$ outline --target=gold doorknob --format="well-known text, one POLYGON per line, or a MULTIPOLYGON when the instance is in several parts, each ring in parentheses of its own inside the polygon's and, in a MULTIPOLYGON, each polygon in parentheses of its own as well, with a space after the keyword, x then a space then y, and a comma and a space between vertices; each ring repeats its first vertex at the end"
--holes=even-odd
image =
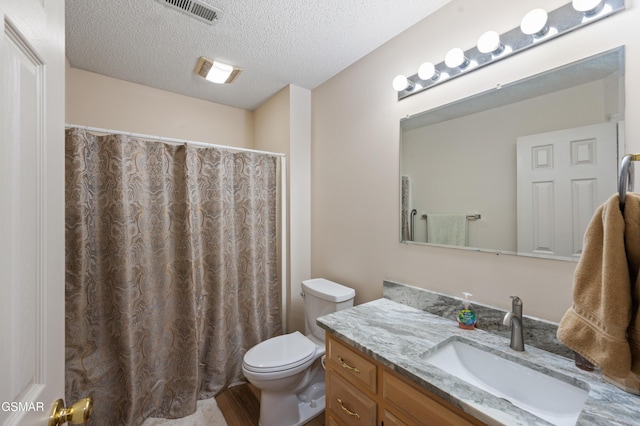
POLYGON ((92 400, 89 396, 88 398, 84 398, 74 404, 69 408, 65 408, 63 399, 59 399, 53 404, 48 424, 48 426, 59 426, 67 422, 70 424, 86 424, 91 415, 92 409, 92 400))

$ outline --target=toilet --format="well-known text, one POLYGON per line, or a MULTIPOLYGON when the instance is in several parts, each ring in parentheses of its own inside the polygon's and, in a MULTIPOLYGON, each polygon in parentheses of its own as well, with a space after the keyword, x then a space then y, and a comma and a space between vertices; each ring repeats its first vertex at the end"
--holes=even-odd
POLYGON ((316 318, 333 312, 352 307, 355 291, 350 288, 322 278, 317 278, 303 281, 301 294, 304 300, 305 320, 305 336, 299 331, 271 338, 258 344, 245 353, 243 360, 242 371, 249 382, 261 390, 260 407, 260 426, 294 426, 301 425, 322 412, 325 407, 325 377, 321 359, 325 353, 325 331, 316 324, 316 318))

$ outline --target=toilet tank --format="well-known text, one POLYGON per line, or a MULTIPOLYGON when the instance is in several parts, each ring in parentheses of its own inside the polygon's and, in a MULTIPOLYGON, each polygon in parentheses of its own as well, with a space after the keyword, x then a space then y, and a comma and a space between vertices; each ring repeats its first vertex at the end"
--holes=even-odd
POLYGON ((317 278, 302 281, 302 295, 304 299, 305 319, 305 335, 312 334, 319 339, 325 341, 325 331, 316 324, 316 319, 321 316, 344 309, 348 308, 353 306, 353 300, 355 296, 355 290, 323 278, 317 278))

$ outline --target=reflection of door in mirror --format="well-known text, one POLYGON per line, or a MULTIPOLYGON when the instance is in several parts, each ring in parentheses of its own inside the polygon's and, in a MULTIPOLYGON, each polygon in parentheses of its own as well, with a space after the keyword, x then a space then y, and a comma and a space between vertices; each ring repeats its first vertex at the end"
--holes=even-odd
POLYGON ((583 236, 596 208, 610 197, 616 184, 617 146, 617 124, 609 122, 576 128, 519 137, 517 143, 517 234, 518 252, 544 256, 578 258, 582 250, 583 236))

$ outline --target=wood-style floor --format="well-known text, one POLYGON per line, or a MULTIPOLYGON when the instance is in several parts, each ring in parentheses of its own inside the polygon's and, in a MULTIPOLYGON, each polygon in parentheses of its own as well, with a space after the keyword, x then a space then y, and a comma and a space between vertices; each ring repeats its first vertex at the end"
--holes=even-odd
MULTIPOLYGON (((229 426, 258 426, 260 406, 259 401, 259 390, 249 384, 244 384, 227 389, 216 397, 216 402, 224 416, 229 426)), ((325 423, 324 412, 305 424, 305 426, 324 426, 325 423)))

